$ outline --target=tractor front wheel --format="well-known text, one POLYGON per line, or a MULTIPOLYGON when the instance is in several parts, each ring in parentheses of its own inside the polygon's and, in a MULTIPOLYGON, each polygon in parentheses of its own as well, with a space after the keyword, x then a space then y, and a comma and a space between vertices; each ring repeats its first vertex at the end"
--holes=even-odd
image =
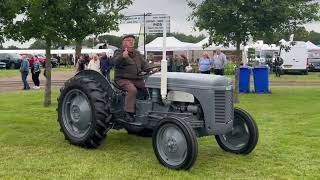
POLYGON ((234 110, 234 114, 233 127, 231 131, 225 134, 215 136, 217 142, 222 149, 228 152, 230 152, 238 154, 248 154, 255 148, 258 141, 258 128, 254 120, 250 115, 250 114, 243 110, 239 108, 235 108, 234 110))
POLYGON ((157 158, 161 164, 169 168, 176 169, 190 169, 194 163, 197 157, 198 148, 196 136, 193 130, 187 122, 182 120, 178 118, 169 118, 162 121, 155 131, 152 138, 154 151, 157 158))

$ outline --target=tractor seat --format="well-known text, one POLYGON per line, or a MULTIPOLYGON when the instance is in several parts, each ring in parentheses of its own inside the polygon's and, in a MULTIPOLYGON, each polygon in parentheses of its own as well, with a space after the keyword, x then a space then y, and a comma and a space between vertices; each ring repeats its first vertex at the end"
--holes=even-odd
POLYGON ((112 86, 117 89, 123 91, 119 85, 114 81, 111 81, 112 86))
MULTIPOLYGON (((145 100, 149 98, 149 93, 147 89, 147 88, 143 89, 136 89, 138 90, 137 99, 141 100, 145 100)), ((116 91, 121 92, 124 94, 128 93, 127 92, 121 89, 121 88, 115 81, 111 81, 111 84, 116 91)))

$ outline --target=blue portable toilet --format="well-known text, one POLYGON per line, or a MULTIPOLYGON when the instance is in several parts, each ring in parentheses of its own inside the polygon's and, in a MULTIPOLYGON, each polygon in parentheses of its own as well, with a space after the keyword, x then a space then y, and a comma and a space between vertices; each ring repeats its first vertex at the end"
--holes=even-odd
POLYGON ((253 69, 254 85, 255 93, 270 93, 269 84, 269 67, 267 66, 258 66, 260 67, 256 67, 253 69))
POLYGON ((242 66, 240 67, 239 82, 239 92, 242 93, 249 93, 250 91, 250 79, 251 71, 251 67, 246 66, 242 66))

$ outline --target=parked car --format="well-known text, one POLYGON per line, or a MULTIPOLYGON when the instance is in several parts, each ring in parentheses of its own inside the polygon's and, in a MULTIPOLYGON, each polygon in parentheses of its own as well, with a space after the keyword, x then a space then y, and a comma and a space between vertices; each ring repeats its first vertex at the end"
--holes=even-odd
POLYGON ((2 62, 0 62, 0 69, 6 69, 6 63, 2 62))
POLYGON ((310 51, 309 53, 308 60, 308 70, 311 71, 320 71, 320 51, 318 50, 314 51, 310 51))
POLYGON ((0 62, 2 62, 6 64, 6 69, 19 69, 21 65, 22 59, 21 55, 20 55, 16 53, 4 53, 0 54, 0 62))
POLYGON ((311 58, 313 59, 308 59, 308 70, 311 71, 320 71, 320 58, 311 58))
MULTIPOLYGON (((51 57, 51 64, 53 68, 54 68, 58 66, 58 60, 55 58, 51 57)), ((43 59, 43 63, 42 64, 44 68, 45 66, 45 61, 46 57, 42 55, 38 54, 40 55, 36 55, 39 56, 37 57, 43 59)), ((39 60, 41 63, 40 59, 39 60)))
MULTIPOLYGON (((22 54, 20 55, 25 55, 26 57, 29 61, 31 66, 34 64, 34 55, 32 54, 22 54)), ((38 57, 38 59, 42 66, 45 67, 45 56, 41 55, 37 55, 38 57)), ((51 58, 51 61, 52 67, 57 67, 58 65, 58 60, 55 58, 51 58)))

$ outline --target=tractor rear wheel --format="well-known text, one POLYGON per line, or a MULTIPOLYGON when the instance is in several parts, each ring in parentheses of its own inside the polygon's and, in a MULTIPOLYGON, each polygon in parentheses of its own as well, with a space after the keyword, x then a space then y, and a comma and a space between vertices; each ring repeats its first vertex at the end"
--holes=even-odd
POLYGON ((248 154, 255 148, 258 141, 258 128, 254 120, 250 115, 250 114, 243 110, 239 108, 235 108, 234 111, 234 118, 232 131, 228 133, 220 135, 216 135, 215 137, 217 142, 222 149, 228 152, 230 152, 238 154, 248 154))
POLYGON ((79 75, 72 78, 66 82, 64 87, 60 89, 61 94, 58 100, 58 121, 66 140, 67 140, 72 144, 80 146, 87 148, 94 148, 98 147, 105 138, 107 132, 110 128, 110 121, 112 117, 110 110, 110 103, 107 97, 107 93, 103 91, 100 83, 89 77, 79 75))
POLYGON ((178 118, 168 118, 167 120, 163 120, 160 124, 156 129, 154 133, 152 138, 153 148, 156 156, 160 163, 165 166, 169 168, 176 169, 190 169, 194 163, 197 157, 198 149, 197 141, 196 136, 193 130, 187 122, 182 120, 178 118))

